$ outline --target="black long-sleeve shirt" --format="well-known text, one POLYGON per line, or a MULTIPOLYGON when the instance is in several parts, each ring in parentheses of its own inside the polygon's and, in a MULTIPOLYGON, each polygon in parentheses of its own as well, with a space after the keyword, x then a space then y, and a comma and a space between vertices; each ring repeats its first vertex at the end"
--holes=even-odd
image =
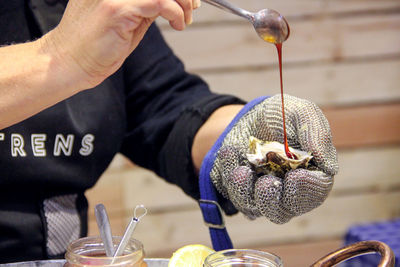
MULTIPOLYGON (((156 26, 152 25, 140 44, 117 72, 95 88, 77 94, 19 123, 0 131, 0 262, 7 262, 62 257, 68 242, 87 234, 87 202, 84 196, 84 191, 93 186, 116 154, 120 152, 137 164, 153 171, 168 181, 178 185, 189 195, 197 199, 199 195, 198 180, 194 172, 190 151, 195 133, 214 110, 223 105, 244 102, 232 96, 212 94, 209 90, 207 84, 198 77, 187 73, 182 63, 166 44, 156 26)), ((59 1, 51 5, 42 0, 25 1, 21 0, 0 0, 0 45, 24 42, 38 37, 55 27, 61 18, 65 5, 59 1)))

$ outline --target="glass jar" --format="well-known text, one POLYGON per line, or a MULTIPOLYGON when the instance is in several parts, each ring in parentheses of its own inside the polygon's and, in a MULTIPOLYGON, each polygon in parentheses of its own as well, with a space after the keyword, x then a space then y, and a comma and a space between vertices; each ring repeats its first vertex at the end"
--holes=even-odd
MULTIPOLYGON (((112 267, 122 266, 131 267, 145 267, 147 266, 144 260, 144 251, 142 243, 134 238, 130 239, 122 256, 115 257, 115 258, 106 256, 103 243, 100 237, 85 237, 72 242, 68 247, 65 256, 67 262, 64 267, 109 266, 112 267)), ((117 247, 122 237, 113 236, 113 242, 115 247, 117 247)))
POLYGON ((216 252, 211 254, 206 258, 203 266, 206 267, 248 267, 252 266, 261 267, 283 267, 283 263, 279 257, 273 254, 265 252, 255 250, 245 249, 230 249, 216 252))

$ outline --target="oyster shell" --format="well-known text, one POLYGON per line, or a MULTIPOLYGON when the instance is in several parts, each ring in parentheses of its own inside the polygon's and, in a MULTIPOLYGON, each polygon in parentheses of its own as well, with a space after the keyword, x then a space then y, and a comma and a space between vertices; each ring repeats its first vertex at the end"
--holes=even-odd
POLYGON ((249 140, 249 153, 247 154, 247 158, 254 168, 257 174, 265 175, 270 174, 283 178, 286 172, 294 169, 301 168, 308 168, 310 165, 310 161, 312 157, 310 153, 289 147, 289 150, 295 155, 297 159, 288 158, 285 152, 284 146, 282 143, 276 142, 263 141, 251 136, 249 140))

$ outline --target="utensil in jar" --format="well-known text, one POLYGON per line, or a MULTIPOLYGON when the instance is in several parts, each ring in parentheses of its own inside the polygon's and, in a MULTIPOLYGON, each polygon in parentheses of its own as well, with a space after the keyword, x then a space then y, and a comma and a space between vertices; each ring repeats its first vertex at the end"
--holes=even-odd
POLYGON ((137 205, 135 208, 134 212, 134 216, 128 225, 122 238, 113 256, 114 257, 120 256, 123 252, 137 225, 142 218, 147 214, 147 209, 143 206, 145 205, 137 205))
POLYGON ((95 207, 95 215, 100 234, 100 236, 103 242, 105 249, 107 257, 112 257, 114 254, 114 248, 113 244, 112 237, 111 229, 108 216, 104 205, 102 204, 97 204, 95 207))
POLYGON ((284 17, 276 11, 272 9, 263 9, 255 13, 253 13, 238 7, 229 2, 225 0, 201 0, 207 3, 217 7, 221 9, 232 13, 248 20, 252 23, 255 29, 258 34, 264 41, 275 44, 283 43, 289 37, 290 31, 289 25, 284 17))

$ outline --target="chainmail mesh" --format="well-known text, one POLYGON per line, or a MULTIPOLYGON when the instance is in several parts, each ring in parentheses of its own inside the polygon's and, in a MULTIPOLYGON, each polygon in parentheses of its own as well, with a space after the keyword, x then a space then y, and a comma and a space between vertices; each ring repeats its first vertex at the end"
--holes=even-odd
POLYGON ((76 206, 77 194, 68 195, 58 196, 43 200, 43 211, 46 219, 47 227, 47 236, 46 245, 48 256, 57 256, 64 253, 69 243, 79 238, 80 232, 80 220, 76 206))
POLYGON ((288 172, 283 179, 271 175, 257 176, 245 156, 249 151, 249 137, 253 136, 261 140, 283 142, 283 131, 280 95, 275 95, 252 108, 237 122, 225 138, 215 160, 210 176, 218 191, 225 197, 231 200, 235 207, 249 218, 253 219, 257 217, 264 216, 272 222, 280 224, 288 222, 291 218, 305 213, 317 207, 325 200, 333 185, 333 176, 338 172, 338 166, 336 150, 333 145, 331 133, 329 125, 321 110, 312 102, 294 97, 289 95, 285 95, 286 126, 289 146, 312 153, 312 164, 316 166, 316 170, 297 169, 288 172))

